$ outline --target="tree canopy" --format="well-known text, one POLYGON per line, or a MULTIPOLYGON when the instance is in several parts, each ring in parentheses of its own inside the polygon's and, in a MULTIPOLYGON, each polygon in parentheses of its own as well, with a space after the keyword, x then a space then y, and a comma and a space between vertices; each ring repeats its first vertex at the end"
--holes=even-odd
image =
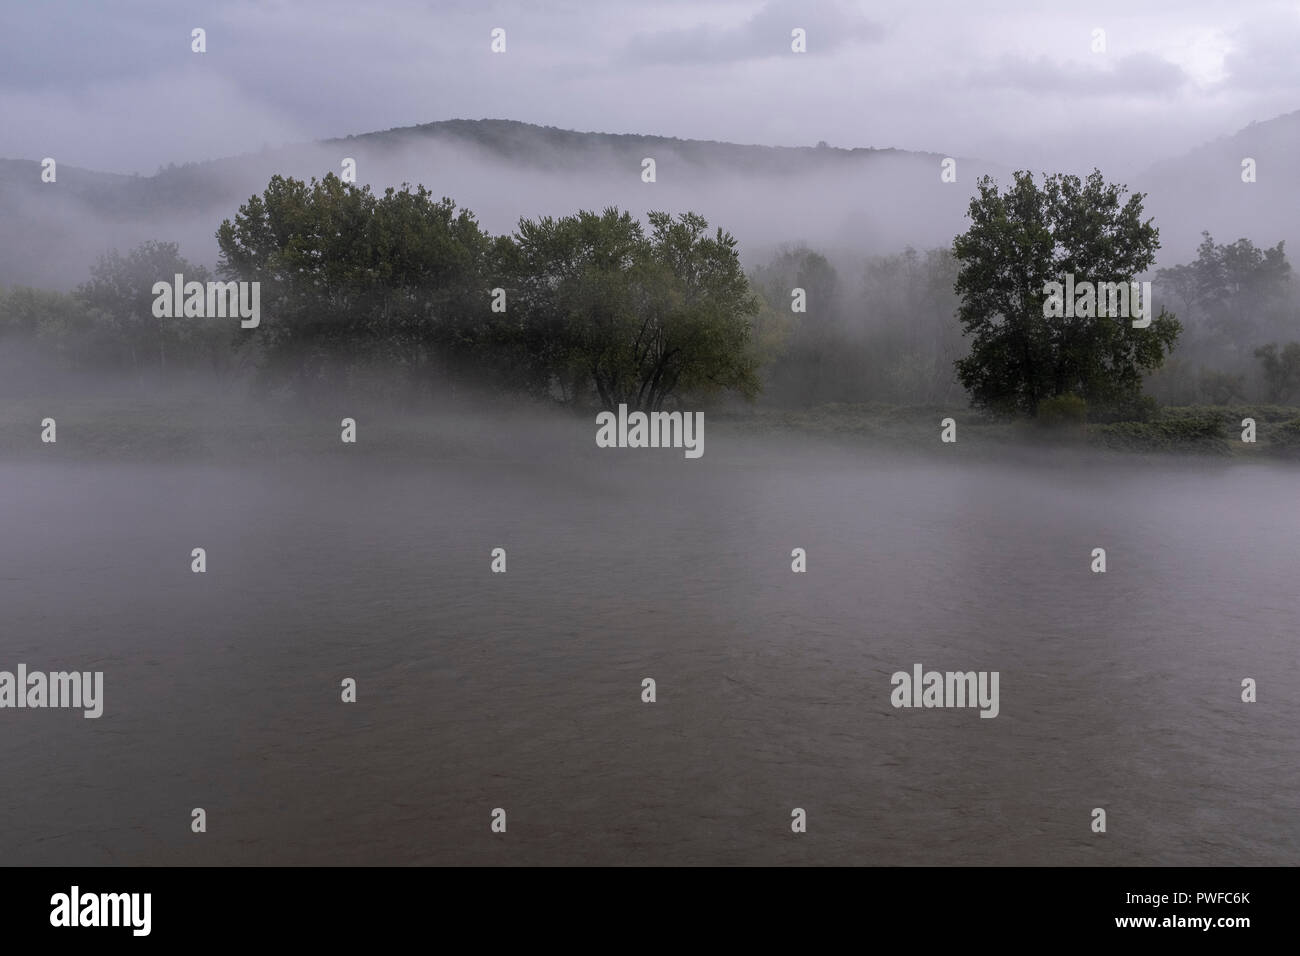
POLYGON ((254 196, 217 230, 224 278, 261 281, 268 357, 303 382, 334 381, 346 366, 365 359, 386 362, 427 377, 464 376, 573 403, 658 410, 679 395, 702 397, 726 389, 750 398, 758 391, 757 362, 749 346, 757 300, 750 294, 733 237, 719 229, 709 236, 707 221, 695 214, 649 213, 650 233, 628 213, 614 209, 521 221, 514 236, 490 237, 448 198, 436 202, 424 187, 387 190, 382 198, 331 175, 309 184, 276 176, 261 197, 254 196))
POLYGON ((649 213, 650 234, 628 213, 609 208, 598 214, 586 210, 571 216, 521 221, 511 251, 524 340, 567 401, 588 398, 608 409, 623 403, 644 410, 659 410, 675 395, 704 396, 727 388, 749 398, 758 391, 757 361, 751 348, 753 317, 760 307, 741 268, 734 238, 720 230, 709 237, 706 220, 695 214, 649 213))
POLYGON ((1016 172, 1013 183, 1003 194, 989 177, 983 177, 969 206, 970 229, 954 240, 953 252, 960 265, 955 288, 961 297, 958 313, 964 332, 972 338, 971 353, 955 364, 974 405, 1002 412, 1035 415, 1041 400, 1070 393, 1098 405, 1122 405, 1140 396, 1143 373, 1160 365, 1181 331, 1178 321, 1163 308, 1147 328, 1134 328, 1129 321, 1111 316, 1088 315, 1060 318, 1045 316, 1046 284, 1071 275, 1079 282, 1128 284, 1154 263, 1159 231, 1142 216, 1142 194, 1123 200, 1125 187, 1106 183, 1096 170, 1085 179, 1059 174, 1047 176, 1041 188, 1029 172, 1016 172))
POLYGON ((492 242, 467 210, 458 210, 450 199, 435 200, 425 187, 388 188, 381 197, 331 175, 309 184, 275 175, 262 196, 254 196, 217 230, 221 273, 225 278, 261 282, 262 308, 269 319, 262 343, 270 366, 301 384, 336 385, 352 364, 381 361, 407 370, 415 377, 447 369, 436 361, 467 346, 469 318, 487 311, 486 277, 492 242))

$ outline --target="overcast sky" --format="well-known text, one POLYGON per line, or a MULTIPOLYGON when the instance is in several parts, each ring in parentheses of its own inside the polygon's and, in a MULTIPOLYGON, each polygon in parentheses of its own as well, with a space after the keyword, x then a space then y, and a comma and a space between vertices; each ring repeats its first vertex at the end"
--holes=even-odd
POLYGON ((248 2, 3 0, 0 9, 0 158, 42 159, 109 171, 152 173, 162 164, 214 158, 286 143, 456 118, 504 118, 581 130, 640 133, 774 145, 892 146, 1043 168, 1091 165, 1126 173, 1258 121, 1300 109, 1300 0, 1091 0, 1085 4, 1045 0, 919 0, 724 2, 709 0, 546 2, 267 0, 248 2), (807 54, 791 53, 791 29, 807 31, 807 54), (207 53, 190 52, 193 27, 207 30, 207 53), (492 28, 506 30, 506 53, 489 51, 492 28), (1093 29, 1105 30, 1106 52, 1092 52, 1093 29))

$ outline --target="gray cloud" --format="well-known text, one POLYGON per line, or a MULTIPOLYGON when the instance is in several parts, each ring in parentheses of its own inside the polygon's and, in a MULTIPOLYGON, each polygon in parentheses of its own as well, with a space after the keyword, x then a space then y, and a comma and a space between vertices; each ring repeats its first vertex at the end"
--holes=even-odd
POLYGON ((704 25, 639 34, 631 39, 624 50, 631 62, 715 65, 737 61, 791 55, 792 32, 796 27, 805 30, 808 50, 831 52, 853 41, 878 41, 886 35, 883 27, 833 0, 804 3, 786 0, 767 4, 749 19, 731 26, 704 25))
POLYGON ((1060 93, 1083 97, 1096 96, 1124 96, 1165 94, 1174 92, 1188 82, 1188 76, 1179 66, 1148 53, 1139 53, 1112 60, 1100 55, 1096 64, 1085 61, 1057 62, 1041 56, 1032 61, 1014 56, 1006 56, 995 69, 978 72, 970 77, 971 84, 984 87, 1003 87, 1034 93, 1060 93))
POLYGON ((507 118, 564 128, 785 145, 892 146, 987 158, 1015 166, 1136 168, 1300 106, 1296 59, 1300 18, 1292 4, 1266 0, 1234 7, 1215 0, 1094 0, 1078 11, 1024 0, 916 4, 914 0, 842 0, 814 4, 782 0, 682 0, 526 3, 521 0, 374 0, 361 9, 351 0, 236 0, 218 5, 180 0, 128 0, 103 7, 73 0, 0 6, 0 157, 33 159, 51 155, 80 167, 149 174, 162 165, 255 151, 264 145, 337 136, 453 118, 507 118), (1106 104, 1108 136, 1079 141, 1062 100, 1106 104), (1112 53, 1094 58, 1088 52, 1090 30, 1105 27, 1112 53), (198 24, 208 29, 209 53, 189 53, 189 30, 198 24), (492 55, 488 32, 499 25, 508 31, 508 53, 492 55), (808 53, 790 54, 790 29, 808 30, 808 53))
POLYGON ((1290 16, 1283 15, 1247 21, 1233 36, 1234 48, 1225 55, 1224 64, 1228 85, 1237 90, 1295 92, 1300 86, 1300 9, 1293 8, 1290 16))

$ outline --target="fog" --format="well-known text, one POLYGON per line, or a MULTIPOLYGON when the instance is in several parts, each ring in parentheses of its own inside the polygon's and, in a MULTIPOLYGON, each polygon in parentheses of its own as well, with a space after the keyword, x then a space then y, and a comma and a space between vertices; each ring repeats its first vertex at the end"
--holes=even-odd
POLYGON ((591 422, 476 415, 405 436, 400 452, 322 447, 310 460, 285 460, 235 439, 200 462, 94 464, 31 460, 0 465, 7 546, 0 564, 7 660, 105 671, 105 716, 14 710, 0 742, 0 850, 11 864, 627 864, 689 863, 941 864, 1290 864, 1300 852, 1290 798, 1300 781, 1291 625, 1300 609, 1291 579, 1297 522, 1290 469, 1082 463, 1043 455, 1007 460, 889 454, 796 439, 753 439, 710 425, 704 458, 690 462, 670 450, 621 455, 593 447, 591 422), (1001 671, 999 715, 891 708, 890 672, 927 667, 1001 671), (1268 706, 1241 706, 1237 675, 1267 677, 1268 706), (1106 806, 1116 839, 1088 840, 1087 813, 1106 806), (491 807, 508 808, 509 841, 485 841, 491 807), (213 833, 199 844, 187 828, 190 807, 205 807, 213 833), (1108 575, 1088 574, 1088 550, 1102 542, 1113 557, 1108 575), (810 814, 808 840, 789 839, 792 806, 810 814), (508 551, 508 574, 487 571, 493 547, 508 551), (808 574, 790 574, 791 548, 807 549, 808 574), (190 573, 192 547, 207 548, 207 574, 190 573), (357 703, 338 703, 342 678, 357 680, 357 703), (658 682, 655 704, 640 701, 644 677, 658 682))
MULTIPOLYGON (((802 244, 841 260, 946 246, 970 224, 966 214, 979 177, 990 175, 1005 188, 1013 169, 1087 175, 1087 163, 1042 169, 1013 157, 968 158, 960 151, 919 153, 893 149, 769 148, 642 137, 573 134, 512 124, 448 124, 289 147, 164 170, 150 176, 106 175, 60 165, 57 183, 42 183, 36 161, 0 162, 0 282, 68 290, 81 283, 94 260, 112 247, 124 251, 149 239, 179 242, 184 257, 212 268, 218 262, 214 230, 276 174, 307 180, 341 172, 344 158, 357 160, 357 181, 380 193, 386 188, 420 184, 472 211, 490 233, 511 234, 520 220, 618 206, 641 216, 650 209, 698 213, 738 238, 746 267, 761 265, 782 245, 802 244), (642 159, 655 159, 655 183, 642 182, 642 159), (941 181, 942 162, 953 158, 956 182, 941 181)), ((1158 268, 1191 260, 1204 230, 1227 242, 1244 237, 1266 247, 1285 240, 1295 246, 1295 208, 1300 208, 1300 184, 1278 168, 1300 149, 1300 111, 1247 129, 1183 156, 1173 156, 1132 178, 1107 176, 1147 195, 1144 207, 1162 233, 1158 268), (1259 180, 1245 185, 1240 176, 1243 156, 1260 163, 1259 180)))
POLYGON ((738 238, 747 264, 758 265, 782 244, 805 243, 825 252, 857 255, 946 246, 961 229, 975 179, 986 173, 1008 175, 985 162, 958 160, 959 185, 939 183, 941 155, 804 150, 716 150, 723 155, 684 155, 665 141, 636 146, 582 143, 566 150, 542 149, 542 130, 522 134, 517 154, 485 149, 453 136, 405 137, 395 145, 343 141, 292 148, 143 177, 92 179, 80 170, 60 170, 58 184, 41 192, 36 164, 9 164, 6 186, 5 272, 0 281, 68 289, 83 281, 93 260, 110 248, 125 250, 150 238, 178 242, 186 259, 212 267, 217 263, 215 228, 277 174, 307 180, 340 173, 344 157, 357 160, 357 182, 381 194, 386 188, 420 184, 472 211, 490 233, 511 234, 520 220, 617 206, 642 217, 650 210, 695 211, 738 238), (656 182, 642 182, 642 158, 656 161, 656 182))
MULTIPOLYGON (((212 15, 209 59, 171 48, 190 28, 143 2, 103 30, 126 46, 122 57, 41 46, 24 10, 8 34, 34 44, 0 67, 0 107, 12 120, 0 141, 0 667, 104 673, 104 715, 4 704, 0 719, 0 860, 13 865, 485 864, 1294 865, 1300 858, 1293 796, 1300 784, 1300 662, 1294 652, 1300 373, 1276 357, 1300 337, 1300 284, 1262 252, 1298 239, 1300 123, 1286 9, 1246 22, 1199 3, 1140 14, 1106 3, 1113 57, 1087 61, 1090 20, 1059 27, 1009 1, 980 14, 814 4, 808 22, 829 56, 803 75, 784 58, 794 5, 611 7, 589 22, 566 6, 550 21, 513 4, 494 5, 520 55, 489 75, 453 31, 488 29, 457 3, 436 23, 428 10, 397 2, 343 46, 324 15, 295 19, 293 4, 212 15), (695 212, 734 237, 752 304, 735 367, 719 359, 650 411, 668 436, 673 415, 702 415, 701 453, 602 440, 598 417, 616 405, 586 379, 607 356, 587 341, 642 300, 693 317, 673 273, 549 300, 569 276, 514 276, 543 318, 478 315, 495 275, 374 291, 372 263, 346 262, 322 279, 303 256, 304 304, 247 332, 235 316, 163 317, 139 304, 166 274, 108 270, 93 302, 84 287, 101 257, 170 242, 193 268, 219 269, 216 229, 279 175, 307 181, 346 171, 375 192, 419 184, 469 210, 492 237, 583 210, 695 212), (1093 169, 1144 194, 1162 245, 1148 275, 1194 260, 1208 230, 1221 256, 1175 290, 1156 283, 1156 307, 1178 308, 1187 330, 1161 370, 1141 378, 1150 406, 1094 404, 1064 424, 976 409, 954 366, 971 348, 958 323, 953 248, 982 175, 1008 187, 1016 170, 1086 175, 1093 169), (991 709, 895 692, 913 669, 1001 677, 991 709), (494 807, 509 811, 508 841, 488 830, 494 807), (205 809, 211 832, 190 830, 195 807, 205 809), (1255 349, 1276 345, 1271 373, 1255 349)), ((722 322, 689 327, 688 348, 732 343, 722 322)), ((428 258, 453 275, 463 248, 449 241, 428 258)))

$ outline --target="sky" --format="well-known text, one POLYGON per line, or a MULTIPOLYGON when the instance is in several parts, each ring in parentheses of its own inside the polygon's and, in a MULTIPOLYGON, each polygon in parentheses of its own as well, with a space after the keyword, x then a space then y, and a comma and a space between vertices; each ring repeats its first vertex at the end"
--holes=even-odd
POLYGON ((0 8, 0 158, 41 159, 112 172, 154 173, 160 165, 217 158, 285 144, 456 118, 499 118, 586 131, 649 134, 770 145, 876 146, 930 151, 1040 169, 1095 165, 1128 173, 1263 120, 1300 109, 1300 0, 1147 0, 927 2, 923 0, 720 2, 713 0, 546 2, 275 0, 203 4, 174 0, 5 2, 0 8), (791 30, 806 30, 806 53, 791 51, 791 30), (193 28, 206 30, 206 53, 191 51, 193 28), (505 53, 490 50, 494 28, 505 30, 505 53), (1104 31, 1104 50, 1094 50, 1097 30, 1104 31))

